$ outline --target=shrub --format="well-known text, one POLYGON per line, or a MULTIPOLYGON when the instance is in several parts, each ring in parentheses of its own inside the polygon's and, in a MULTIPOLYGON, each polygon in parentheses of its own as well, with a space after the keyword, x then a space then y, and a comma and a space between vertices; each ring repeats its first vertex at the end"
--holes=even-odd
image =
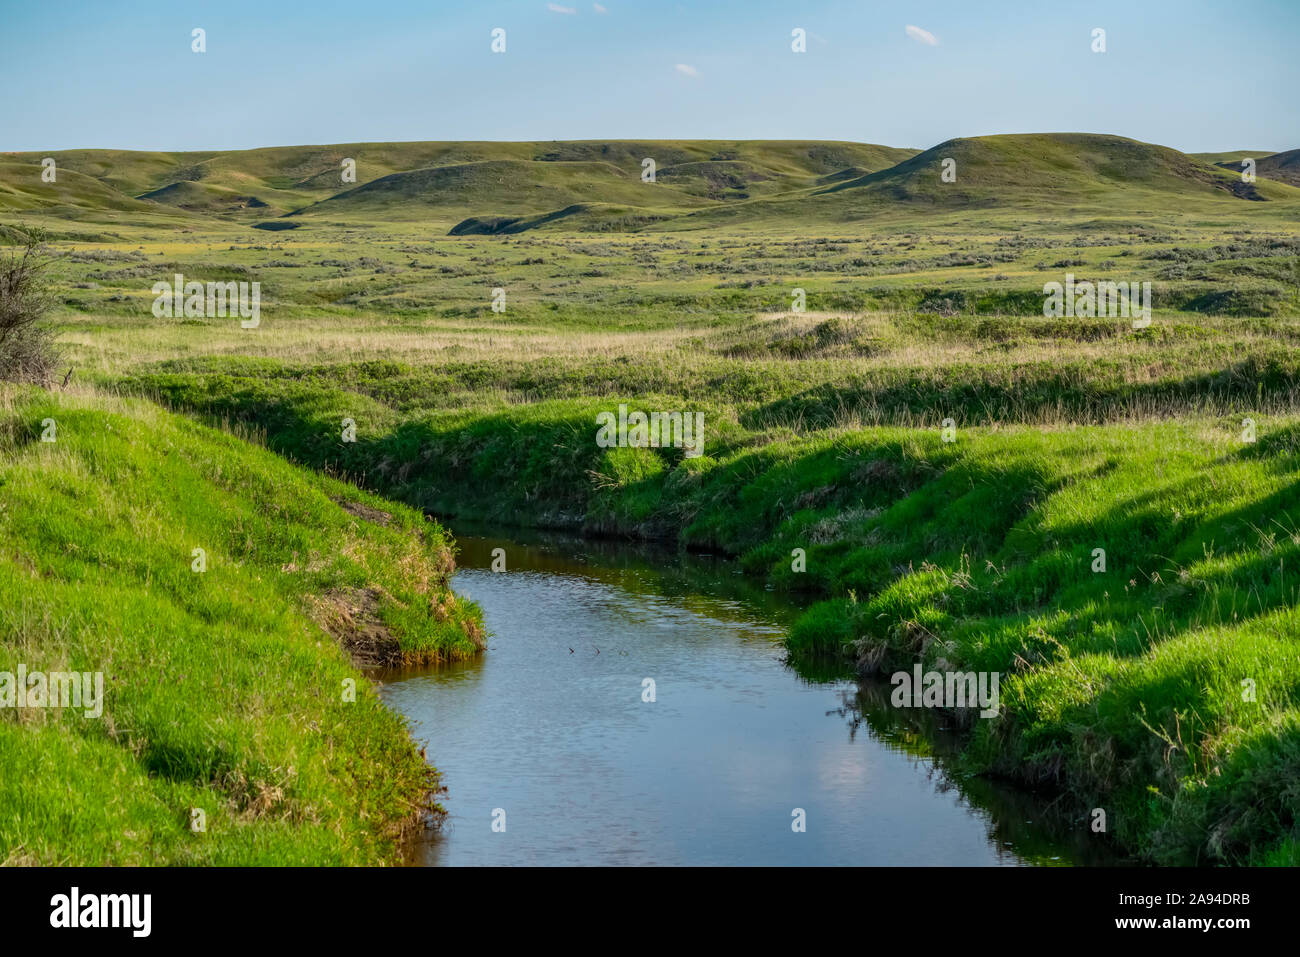
POLYGON ((36 240, 27 240, 20 255, 17 251, 9 252, 0 263, 0 380, 46 383, 59 360, 54 345, 54 332, 43 322, 51 303, 44 272, 50 261, 40 256, 36 240))

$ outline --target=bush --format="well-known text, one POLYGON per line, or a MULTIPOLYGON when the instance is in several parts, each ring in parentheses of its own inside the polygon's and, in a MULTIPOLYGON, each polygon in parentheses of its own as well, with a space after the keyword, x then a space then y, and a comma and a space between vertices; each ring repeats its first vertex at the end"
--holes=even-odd
POLYGON ((44 271, 50 263, 39 254, 36 240, 25 242, 22 253, 10 252, 0 263, 0 380, 47 383, 59 358, 54 345, 54 332, 42 322, 51 304, 44 271))

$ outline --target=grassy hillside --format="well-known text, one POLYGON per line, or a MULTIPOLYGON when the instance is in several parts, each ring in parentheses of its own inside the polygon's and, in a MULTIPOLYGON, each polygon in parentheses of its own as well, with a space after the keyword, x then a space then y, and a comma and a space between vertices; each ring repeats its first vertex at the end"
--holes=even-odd
POLYGON ((1300 186, 1300 149, 1296 149, 1271 155, 1258 159, 1256 167, 1257 175, 1295 186, 1300 186))
POLYGON ((1256 176, 1300 187, 1300 149, 1274 153, 1272 150, 1237 151, 1221 154, 1194 154, 1195 156, 1238 175, 1242 172, 1242 161, 1247 158, 1254 159, 1256 163, 1256 176))
POLYGON ((176 220, 166 209, 121 193, 100 180, 69 169, 57 169, 55 182, 42 181, 42 170, 38 158, 33 164, 0 160, 0 209, 9 212, 31 212, 67 220, 102 220, 131 222, 176 220))
POLYGON ((1253 193, 1228 174, 1171 149, 1117 137, 1082 134, 1037 134, 992 136, 950 140, 888 169, 829 187, 828 192, 857 191, 879 202, 929 204, 958 208, 994 204, 1046 208, 1083 205, 1124 207, 1136 203, 1222 200, 1229 197, 1274 199, 1292 202, 1300 200, 1300 192, 1268 187, 1253 193), (955 182, 947 183, 940 178, 944 159, 955 161, 955 182))
POLYGON ((286 211, 271 206, 251 193, 243 194, 232 188, 185 181, 174 183, 140 195, 141 200, 177 207, 191 212, 211 214, 223 214, 260 211, 270 216, 286 211))
POLYGON ((1273 154, 1275 150, 1269 149, 1247 150, 1231 150, 1220 152, 1192 153, 1186 154, 1199 161, 1214 165, 1227 164, 1238 169, 1241 160, 1248 157, 1256 159, 1273 154))
POLYGON ((639 173, 599 162, 553 162, 539 172, 537 164, 521 161, 495 161, 445 166, 392 174, 332 197, 301 211, 302 215, 390 221, 457 218, 464 209, 485 213, 518 215, 557 210, 582 202, 607 202, 646 206, 653 200, 668 206, 704 204, 675 190, 655 189, 640 182, 639 173))
POLYGON ((215 152, 168 152, 109 149, 75 149, 47 152, 11 152, 2 154, 7 161, 37 165, 46 157, 54 158, 58 167, 100 180, 118 192, 130 196, 153 190, 185 177, 185 170, 197 170, 207 161, 222 154, 215 152))
POLYGON ((521 144, 471 144, 470 155, 494 158, 465 160, 466 151, 444 153, 438 165, 386 175, 335 195, 300 212, 305 215, 384 220, 426 218, 440 210, 456 210, 480 217, 496 215, 518 217, 533 213, 554 212, 579 203, 623 204, 652 215, 658 209, 696 209, 714 202, 781 193, 810 187, 824 177, 882 168, 913 151, 850 143, 714 142, 628 142, 616 141, 521 144), (653 184, 641 182, 643 159, 654 159, 657 174, 653 184))
MULTIPOLYGON (((95 178, 106 190, 86 194, 80 204, 84 211, 139 210, 133 199, 243 222, 291 213, 368 221, 439 219, 446 227, 468 217, 553 212, 576 203, 622 204, 632 207, 690 209, 711 203, 808 188, 827 176, 857 175, 892 165, 916 151, 867 144, 787 141, 611 141, 531 143, 364 143, 193 153, 151 153, 114 150, 81 150, 4 154, 14 169, 0 168, 0 184, 7 182, 15 195, 22 179, 39 178, 39 162, 48 154, 71 176, 95 178), (656 189, 641 183, 642 160, 653 157, 658 173, 656 189), (356 184, 343 183, 341 163, 347 158, 356 161, 356 184)), ((37 191, 31 197, 0 199, 0 209, 52 209, 52 200, 37 191)))
POLYGON ((1261 162, 1259 181, 1244 185, 1235 173, 1201 158, 1115 136, 1061 133, 977 137, 947 141, 924 152, 856 143, 787 141, 636 141, 404 143, 363 143, 190 154, 81 150, 53 152, 72 194, 40 188, 38 153, 8 154, 0 167, 0 209, 49 217, 128 222, 125 213, 146 214, 230 229, 290 216, 284 225, 315 230, 404 223, 465 234, 516 233, 529 230, 610 232, 703 230, 720 227, 775 231, 801 224, 901 223, 921 217, 959 215, 972 225, 1002 209, 1011 217, 983 222, 985 228, 1011 229, 1023 210, 1041 210, 1057 218, 1138 222, 1155 214, 1295 222, 1300 216, 1300 190, 1290 184, 1288 153, 1261 162), (942 182, 942 161, 956 162, 956 182, 942 182), (642 182, 642 161, 655 160, 655 182, 642 182), (356 182, 344 183, 341 163, 354 159, 356 182))
POLYGON ((384 708, 353 661, 414 661, 471 656, 483 646, 477 609, 450 593, 451 550, 445 532, 413 511, 384 503, 345 484, 315 476, 237 438, 205 428, 149 404, 6 388, 0 395, 0 589, 0 670, 103 672, 102 717, 59 709, 0 709, 0 862, 58 864, 355 864, 393 862, 397 837, 414 822, 437 778, 410 741, 401 720, 384 708), (207 831, 192 831, 192 808, 204 811, 207 831), (205 549, 206 571, 194 571, 195 548, 205 549), (53 442, 40 441, 48 420, 54 421, 53 442))
POLYGON ((803 193, 759 198, 691 213, 653 229, 779 228, 782 223, 816 224, 821 229, 855 229, 886 225, 899 230, 918 223, 968 226, 973 229, 1016 231, 1028 221, 1059 224, 1075 222, 1114 226, 1177 218, 1200 223, 1249 219, 1294 223, 1300 215, 1300 189, 1265 179, 1248 186, 1230 172, 1168 148, 1117 137, 1088 134, 1028 134, 976 137, 948 141, 885 169, 847 178, 835 178, 803 193), (953 160, 954 181, 943 181, 944 160, 953 160))

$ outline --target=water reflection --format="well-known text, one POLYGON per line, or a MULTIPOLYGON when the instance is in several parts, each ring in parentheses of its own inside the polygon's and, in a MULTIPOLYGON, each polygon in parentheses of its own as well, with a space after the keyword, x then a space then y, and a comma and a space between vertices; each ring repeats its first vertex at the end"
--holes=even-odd
POLYGON ((954 770, 955 737, 928 712, 900 712, 888 705, 888 685, 856 682, 839 661, 788 660, 780 639, 800 608, 789 599, 756 586, 725 559, 534 532, 500 533, 455 523, 460 552, 456 589, 481 603, 492 638, 481 661, 383 675, 385 700, 411 720, 414 734, 443 773, 448 821, 413 844, 410 859, 416 864, 881 864, 995 865, 1110 862, 1083 822, 1060 821, 1049 801, 954 770), (506 573, 490 571, 495 549, 504 549, 506 573), (807 818, 806 832, 791 830, 796 808, 807 818))

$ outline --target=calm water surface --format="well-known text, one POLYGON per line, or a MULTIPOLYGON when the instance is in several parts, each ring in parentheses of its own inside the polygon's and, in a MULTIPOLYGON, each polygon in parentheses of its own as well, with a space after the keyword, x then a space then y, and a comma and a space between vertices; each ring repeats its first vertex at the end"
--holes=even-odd
POLYGON ((745 582, 731 562, 535 533, 469 535, 457 524, 461 551, 455 589, 481 604, 490 636, 488 653, 471 663, 381 675, 385 701, 409 718, 416 738, 442 773, 449 815, 442 829, 425 833, 410 849, 411 863, 426 865, 712 864, 1003 865, 1101 862, 1086 839, 1062 840, 1067 826, 1052 818, 1044 802, 982 780, 957 781, 944 769, 944 728, 906 725, 888 704, 888 686, 863 686, 840 675, 840 665, 788 664, 780 642, 797 608, 745 582), (491 572, 492 549, 505 549, 506 573, 491 572), (796 807, 806 814, 806 832, 791 830, 796 807), (646 678, 654 679, 655 702, 642 701, 646 678), (497 808, 505 812, 505 833, 491 829, 497 808))

